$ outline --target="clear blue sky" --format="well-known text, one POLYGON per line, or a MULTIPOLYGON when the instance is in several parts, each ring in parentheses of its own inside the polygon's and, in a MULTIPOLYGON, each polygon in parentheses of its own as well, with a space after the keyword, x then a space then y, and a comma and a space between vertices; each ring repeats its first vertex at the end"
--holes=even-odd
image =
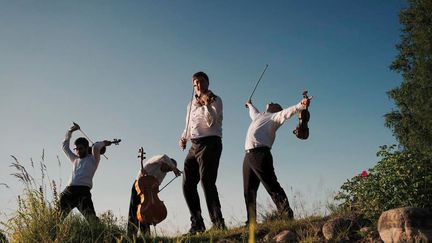
MULTIPOLYGON (((267 102, 278 102, 285 108, 301 100, 301 92, 306 88, 315 98, 311 105, 310 138, 303 142, 291 133, 297 122, 297 117, 287 121, 279 131, 272 151, 277 175, 295 209, 297 217, 320 210, 346 180, 376 164, 378 159, 375 155, 380 145, 396 143, 390 130, 384 127, 383 115, 395 108, 385 92, 401 83, 401 76, 390 71, 388 67, 397 54, 395 47, 400 38, 399 11, 406 5, 405 1, 294 1, 290 0, 254 1, 1 1, 0 16, 0 97, 1 127, 0 155, 1 161, 0 182, 9 184, 10 188, 0 187, 0 211, 7 214, 15 210, 16 196, 22 192, 22 186, 10 174, 16 171, 9 167, 13 154, 28 167, 30 158, 39 162, 43 148, 49 177, 60 183, 63 189, 70 175, 71 166, 59 147, 66 131, 75 120, 93 140, 121 138, 123 143, 108 150, 109 161, 103 158, 94 178, 93 197, 97 213, 112 210, 119 218, 127 215, 131 185, 139 167, 136 151, 142 145, 150 156, 164 152, 177 160, 182 170, 185 153, 176 144, 184 126, 186 107, 191 91, 191 75, 200 69, 210 76, 210 88, 224 101, 223 148, 217 184, 225 219, 230 226, 241 224, 245 219, 242 185, 242 169, 244 139, 250 120, 244 105, 266 63, 269 67, 253 98, 254 103, 261 111, 267 102), (59 169, 57 155, 62 162, 59 169)), ((184 232, 188 229, 189 215, 181 190, 181 178, 177 180, 159 195, 167 206, 169 216, 158 228, 167 232, 184 232)), ((258 201, 265 209, 271 202, 264 188, 260 187, 258 201)), ((211 227, 203 196, 201 201, 207 226, 211 227)), ((170 173, 165 182, 173 177, 170 173)))

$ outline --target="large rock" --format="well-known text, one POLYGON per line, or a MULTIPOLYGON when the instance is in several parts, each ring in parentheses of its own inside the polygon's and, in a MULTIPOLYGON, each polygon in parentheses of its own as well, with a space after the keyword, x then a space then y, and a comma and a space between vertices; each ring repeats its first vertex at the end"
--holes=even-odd
POLYGON ((324 224, 322 228, 322 232, 326 240, 335 240, 340 237, 341 234, 346 234, 349 230, 349 229, 353 227, 354 223, 352 219, 350 218, 340 217, 335 218, 331 219, 324 224))
POLYGON ((273 240, 276 242, 296 242, 296 234, 292 231, 288 230, 284 230, 274 237, 273 240))
POLYGON ((322 230, 323 235, 326 240, 335 241, 344 240, 351 241, 357 241, 360 235, 358 233, 362 226, 370 224, 370 221, 364 219, 362 214, 353 213, 351 214, 336 217, 329 220, 323 225, 322 230))
POLYGON ((432 242, 432 211, 429 209, 405 207, 406 208, 399 208, 386 211, 381 214, 378 223, 378 229, 380 237, 385 243, 390 242, 394 243, 399 242, 432 242))

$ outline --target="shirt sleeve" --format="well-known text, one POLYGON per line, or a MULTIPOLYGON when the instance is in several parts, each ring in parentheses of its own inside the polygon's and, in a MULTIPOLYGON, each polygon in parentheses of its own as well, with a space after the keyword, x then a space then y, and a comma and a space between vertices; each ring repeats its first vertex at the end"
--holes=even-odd
POLYGON ((170 168, 174 170, 176 168, 177 168, 175 164, 173 162, 168 156, 164 154, 161 159, 163 163, 167 164, 170 168))
POLYGON ((272 120, 280 124, 284 123, 284 121, 290 118, 295 114, 306 108, 305 106, 300 103, 298 103, 298 104, 282 110, 276 113, 272 116, 272 120))
POLYGON ((252 105, 254 104, 248 104, 250 118, 253 120, 254 120, 259 113, 258 109, 257 108, 252 105))
POLYGON ((187 106, 186 115, 185 123, 185 127, 182 133, 181 138, 188 139, 190 136, 190 130, 188 130, 188 126, 191 124, 189 124, 190 118, 190 110, 192 102, 189 102, 187 106))
POLYGON ((215 100, 210 104, 206 106, 203 107, 205 107, 205 111, 204 116, 207 123, 207 126, 210 127, 217 123, 215 122, 220 119, 221 121, 222 117, 223 107, 222 100, 217 96, 215 100))
POLYGON ((70 149, 70 141, 72 133, 72 132, 68 130, 66 134, 62 144, 62 148, 65 154, 71 162, 72 162, 79 157, 73 153, 70 149))
POLYGON ((99 162, 100 160, 100 151, 105 144, 104 142, 96 142, 92 147, 92 153, 96 161, 99 162))

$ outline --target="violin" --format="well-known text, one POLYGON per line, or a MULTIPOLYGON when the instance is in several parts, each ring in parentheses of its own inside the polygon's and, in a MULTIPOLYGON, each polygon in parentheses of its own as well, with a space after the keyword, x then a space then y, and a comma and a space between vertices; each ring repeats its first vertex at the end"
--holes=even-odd
MULTIPOLYGON (((114 139, 108 142, 111 142, 111 144, 119 145, 119 144, 121 141, 121 139, 114 139)), ((100 150, 100 155, 104 155, 106 151, 106 146, 103 146, 100 150)), ((94 144, 92 146, 88 148, 88 153, 91 154, 92 152, 92 148, 94 144)))
POLYGON ((199 106, 203 106, 207 103, 208 104, 210 104, 214 102, 217 96, 210 90, 208 90, 204 93, 203 93, 200 95, 195 94, 195 99, 197 103, 199 106))
POLYGON ((140 199, 140 203, 137 209, 137 218, 141 223, 150 225, 154 225, 154 226, 164 220, 167 216, 167 210, 164 204, 158 197, 159 187, 159 183, 155 177, 148 175, 145 171, 143 167, 143 160, 145 159, 144 155, 145 153, 142 147, 139 150, 138 158, 140 158, 141 170, 144 175, 139 178, 135 184, 135 188, 140 199))
POLYGON ((293 131, 293 134, 295 134, 297 138, 304 140, 308 138, 309 136, 309 132, 308 123, 310 118, 310 114, 308 110, 309 104, 310 106, 310 101, 312 98, 312 96, 308 96, 308 91, 304 91, 303 94, 303 98, 307 98, 306 108, 300 112, 298 116, 299 122, 297 126, 293 131))
MULTIPOLYGON (((119 144, 121 141, 121 139, 114 139, 108 142, 111 142, 111 144, 119 145, 119 144)), ((100 151, 100 154, 103 155, 106 151, 106 146, 103 146, 100 151)))

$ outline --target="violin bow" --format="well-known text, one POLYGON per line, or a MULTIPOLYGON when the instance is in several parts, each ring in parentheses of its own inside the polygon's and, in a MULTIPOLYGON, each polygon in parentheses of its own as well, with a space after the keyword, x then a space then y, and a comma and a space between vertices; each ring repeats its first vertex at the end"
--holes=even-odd
POLYGON ((176 176, 173 178, 165 185, 157 192, 159 193, 160 192, 165 188, 173 181, 178 177, 180 176, 176 176))
POLYGON ((186 138, 188 136, 189 128, 190 115, 191 113, 192 104, 194 96, 194 87, 192 87, 192 92, 189 108, 187 121, 186 126, 186 130, 185 134, 186 138))
MULTIPOLYGON (((251 99, 253 95, 256 90, 257 87, 261 80, 269 65, 267 63, 266 65, 257 82, 248 100, 248 101, 251 100, 251 99)), ((246 107, 247 109, 247 104, 246 107)))
MULTIPOLYGON (((94 143, 87 135, 81 128, 78 124, 74 122, 73 123, 74 125, 78 125, 78 127, 80 127, 79 130, 93 145, 94 143)), ((108 161, 108 157, 103 154, 101 155, 104 156, 108 161)))

